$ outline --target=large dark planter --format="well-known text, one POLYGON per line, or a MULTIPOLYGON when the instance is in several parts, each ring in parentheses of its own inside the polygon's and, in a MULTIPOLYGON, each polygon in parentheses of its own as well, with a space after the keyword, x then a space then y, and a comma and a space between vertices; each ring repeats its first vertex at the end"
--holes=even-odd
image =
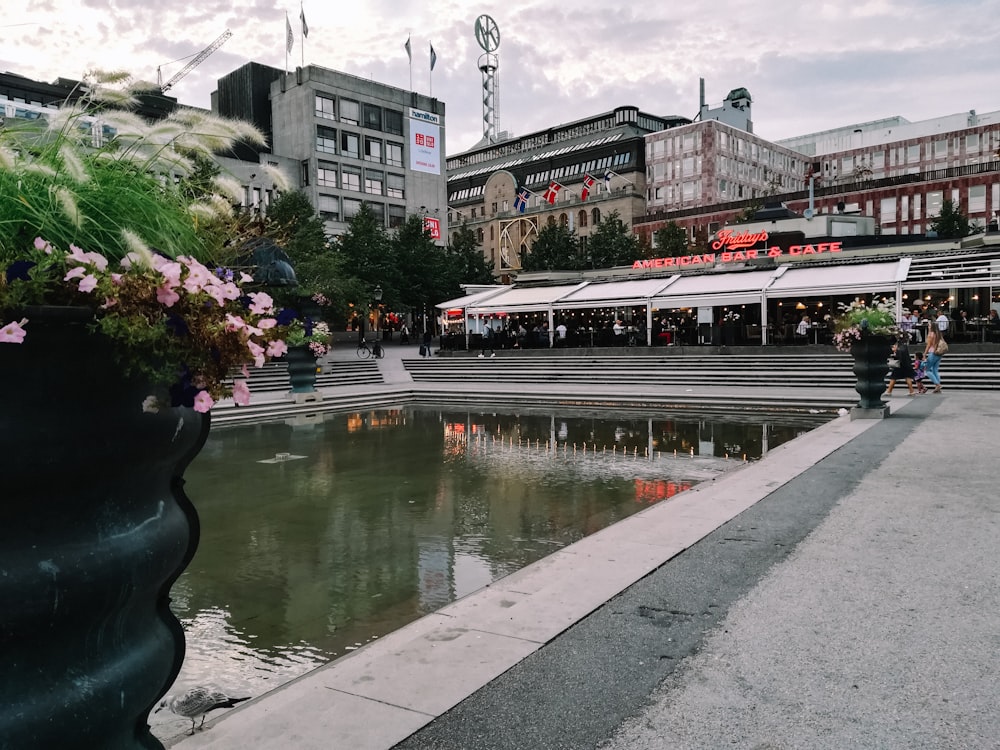
POLYGON ((892 338, 887 336, 867 335, 851 346, 851 354, 854 360, 853 371, 857 377, 855 388, 860 397, 858 407, 865 409, 879 409, 885 406, 880 398, 886 389, 885 378, 889 370, 887 362, 892 350, 892 338))
POLYGON ((0 507, 0 748, 121 749, 162 748, 148 730, 147 714, 174 682, 184 657, 184 632, 169 607, 170 587, 194 555, 199 535, 198 516, 183 490, 183 472, 204 444, 209 428, 209 417, 182 407, 144 414, 141 404, 151 390, 137 379, 123 377, 108 340, 89 333, 77 310, 29 311, 24 344, 0 344, 0 452, 3 474, 0 507))
POLYGON ((289 347, 285 355, 292 393, 310 393, 316 391, 315 385, 317 370, 317 360, 308 345, 289 347))

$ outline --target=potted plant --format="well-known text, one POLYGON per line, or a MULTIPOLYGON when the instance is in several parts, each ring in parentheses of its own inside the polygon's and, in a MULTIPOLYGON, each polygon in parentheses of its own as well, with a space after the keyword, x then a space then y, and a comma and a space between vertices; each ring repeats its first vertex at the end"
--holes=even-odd
POLYGON ((315 383, 317 371, 317 360, 329 352, 332 345, 332 331, 327 323, 315 320, 309 315, 297 315, 291 308, 286 308, 277 318, 286 325, 285 340, 287 347, 285 358, 287 362, 292 393, 306 393, 315 392, 315 383))
POLYGON ((125 109, 138 88, 123 74, 93 73, 81 85, 82 96, 36 121, 7 121, 0 129, 0 447, 4 460, 4 488, 0 511, 0 599, 12 605, 0 608, 0 655, 5 678, 0 686, 0 747, 159 748, 148 729, 147 714, 175 679, 184 656, 183 632, 169 608, 169 588, 193 556, 198 540, 198 516, 183 490, 183 471, 205 443, 212 403, 230 394, 238 404, 249 400, 246 378, 229 376, 287 351, 270 296, 253 286, 252 277, 227 271, 217 260, 233 229, 231 202, 238 200, 239 184, 221 177, 204 177, 210 155, 241 140, 261 140, 253 127, 182 109, 152 126, 125 109))
POLYGON ((849 304, 840 304, 840 314, 833 318, 834 344, 838 350, 850 353, 854 360, 853 370, 857 378, 855 389, 860 395, 858 406, 863 409, 883 409, 885 405, 880 399, 886 388, 885 377, 889 370, 888 361, 894 341, 900 330, 896 322, 895 311, 895 299, 883 298, 869 305, 858 299, 849 304))

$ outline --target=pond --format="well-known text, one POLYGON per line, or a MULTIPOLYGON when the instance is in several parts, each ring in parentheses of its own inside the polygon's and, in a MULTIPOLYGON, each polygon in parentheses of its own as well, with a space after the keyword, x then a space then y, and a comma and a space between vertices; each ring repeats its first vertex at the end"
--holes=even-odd
MULTIPOLYGON (((172 589, 173 609, 186 628, 187 657, 172 693, 203 684, 254 697, 400 627, 631 514, 753 459, 828 420, 828 415, 698 417, 693 414, 619 414, 560 410, 482 411, 409 407, 350 413, 328 413, 282 421, 214 429, 200 455, 186 472, 186 488, 201 517, 201 540, 194 560, 172 589)), ((188 723, 165 711, 150 716, 154 734, 165 739, 187 729, 188 723)))

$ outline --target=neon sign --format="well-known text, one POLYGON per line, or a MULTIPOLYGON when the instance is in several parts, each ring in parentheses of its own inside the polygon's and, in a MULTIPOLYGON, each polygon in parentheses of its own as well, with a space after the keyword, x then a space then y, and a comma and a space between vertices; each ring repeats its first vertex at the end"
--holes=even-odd
POLYGON ((769 236, 766 231, 754 233, 746 231, 737 234, 732 230, 720 230, 716 235, 716 240, 711 243, 712 249, 717 251, 726 248, 731 250, 748 248, 760 242, 766 242, 769 236))
POLYGON ((732 263, 769 258, 775 258, 785 256, 802 256, 843 252, 842 242, 822 243, 790 246, 787 251, 775 246, 760 249, 728 250, 718 253, 714 252, 674 257, 636 260, 633 264, 633 270, 639 270, 661 268, 678 268, 732 263))

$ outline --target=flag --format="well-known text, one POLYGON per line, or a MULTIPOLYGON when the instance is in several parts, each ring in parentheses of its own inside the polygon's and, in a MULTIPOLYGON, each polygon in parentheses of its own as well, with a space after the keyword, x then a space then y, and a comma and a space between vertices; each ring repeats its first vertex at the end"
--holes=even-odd
POLYGON ((300 10, 301 30, 303 38, 308 38, 308 27, 304 13, 304 8, 300 5, 300 10))
POLYGON ((583 182, 583 186, 581 192, 581 200, 585 202, 588 198, 591 189, 595 183, 594 177, 586 173, 583 182))
POLYGON ((527 207, 528 201, 528 197, 530 193, 526 188, 522 187, 517 193, 515 198, 514 205, 515 210, 520 213, 524 213, 527 207))
POLYGON ((292 29, 286 12, 286 53, 290 53, 293 47, 293 43, 294 39, 292 29))
POLYGON ((411 48, 410 37, 409 34, 404 46, 404 47, 408 56, 410 63, 412 63, 412 55, 411 48))
POLYGON ((556 198, 559 191, 563 186, 552 180, 543 197, 545 201, 552 205, 556 202, 556 198))
POLYGON ((603 180, 604 184, 604 188, 606 191, 610 191, 610 187, 612 175, 612 172, 609 170, 607 170, 604 175, 603 180))
POLYGON ((430 70, 433 71, 436 63, 437 57, 434 49, 432 43, 430 46, 430 70))

